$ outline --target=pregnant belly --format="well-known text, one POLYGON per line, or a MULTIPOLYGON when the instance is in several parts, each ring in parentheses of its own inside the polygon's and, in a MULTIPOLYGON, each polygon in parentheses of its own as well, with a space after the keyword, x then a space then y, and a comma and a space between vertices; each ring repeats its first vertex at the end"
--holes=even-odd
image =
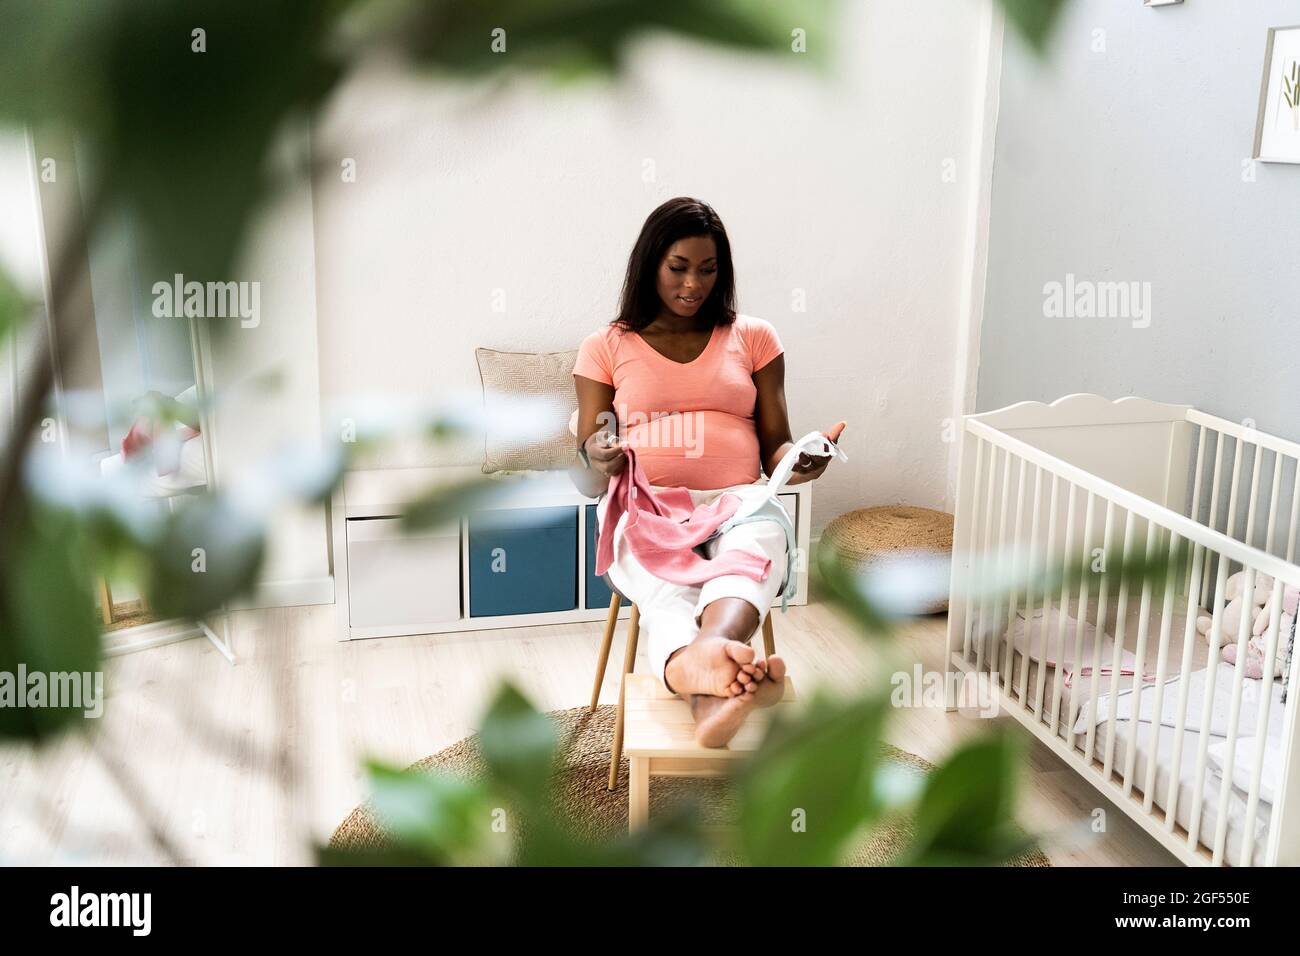
POLYGON ((718 411, 706 410, 671 415, 626 427, 626 439, 637 451, 648 481, 655 485, 707 490, 755 482, 760 476, 759 445, 753 420, 718 411))

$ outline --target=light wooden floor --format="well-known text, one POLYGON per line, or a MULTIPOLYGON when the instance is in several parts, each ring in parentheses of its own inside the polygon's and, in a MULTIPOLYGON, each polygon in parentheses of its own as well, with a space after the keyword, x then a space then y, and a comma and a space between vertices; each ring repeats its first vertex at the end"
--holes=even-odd
MULTIPOLYGON (((299 864, 309 862, 312 841, 322 841, 362 798, 361 761, 368 756, 405 766, 466 736, 500 679, 511 679, 542 710, 582 706, 589 696, 601 624, 564 625, 339 643, 334 639, 333 606, 239 612, 231 620, 239 663, 232 668, 204 641, 189 641, 114 658, 106 665, 106 715, 96 723, 95 746, 70 738, 38 754, 9 745, 0 748, 0 863, 146 863, 173 860, 202 864, 299 864)), ((1045 849, 1057 865, 1175 865, 1174 858, 1040 744, 1032 743, 1027 750, 1020 820, 1028 829, 1049 836, 1045 849), (1105 810, 1106 833, 1091 832, 1095 808, 1105 810)), ((887 686, 890 674, 919 660, 926 670, 941 669, 945 622, 940 617, 915 625, 894 639, 890 653, 862 638, 825 606, 815 602, 775 618, 777 642, 806 693, 818 685, 848 690, 876 681, 887 686)), ((937 762, 962 735, 987 729, 988 721, 920 706, 895 710, 886 739, 903 749, 937 762)), ((601 701, 613 703, 625 626, 622 622, 601 701)))

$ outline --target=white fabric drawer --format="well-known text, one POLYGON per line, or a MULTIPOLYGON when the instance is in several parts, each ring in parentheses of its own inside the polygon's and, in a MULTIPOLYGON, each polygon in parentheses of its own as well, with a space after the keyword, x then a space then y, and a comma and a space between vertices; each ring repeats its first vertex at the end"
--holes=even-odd
POLYGON ((407 534, 402 532, 399 518, 370 518, 366 519, 347 519, 347 536, 350 624, 354 627, 377 627, 428 624, 457 620, 461 615, 461 560, 459 525, 454 525, 407 534))

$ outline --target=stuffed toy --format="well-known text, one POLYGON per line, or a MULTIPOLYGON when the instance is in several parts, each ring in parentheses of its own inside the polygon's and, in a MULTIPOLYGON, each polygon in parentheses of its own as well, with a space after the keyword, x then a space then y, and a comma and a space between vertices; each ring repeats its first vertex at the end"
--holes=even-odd
MULTIPOLYGON (((1248 608, 1241 592, 1244 586, 1245 570, 1232 574, 1227 580, 1225 588, 1227 603, 1224 608, 1219 645, 1235 643, 1243 614, 1249 614, 1253 626, 1257 609, 1263 607, 1272 593, 1273 578, 1263 575, 1257 575, 1252 597, 1248 608)), ((1213 621, 1210 613, 1203 611, 1197 617, 1196 628, 1209 641, 1213 621)))
MULTIPOLYGON (((1254 593, 1252 604, 1256 606, 1264 605, 1271 595, 1274 581, 1269 575, 1257 574, 1255 580, 1254 593)), ((1230 576, 1227 580, 1225 587, 1225 598, 1230 601, 1240 597, 1245 583, 1246 571, 1242 570, 1230 576)))
MULTIPOLYGON (((1224 592, 1230 599, 1223 612, 1220 643, 1223 647, 1222 659, 1231 664, 1237 664, 1237 636, 1243 613, 1251 614, 1251 635, 1246 647, 1245 676, 1254 679, 1262 679, 1270 614, 1268 603, 1272 596, 1274 583, 1272 578, 1258 574, 1248 610, 1243 592, 1245 571, 1231 575, 1224 592)), ((1290 634, 1300 602, 1300 588, 1287 585, 1283 591, 1279 629, 1279 650, 1284 636, 1290 634)), ((1197 630, 1209 640, 1212 623, 1212 616, 1202 611, 1196 622, 1197 630)), ((1283 655, 1277 652, 1274 656, 1274 677, 1281 677, 1283 672, 1283 655)))

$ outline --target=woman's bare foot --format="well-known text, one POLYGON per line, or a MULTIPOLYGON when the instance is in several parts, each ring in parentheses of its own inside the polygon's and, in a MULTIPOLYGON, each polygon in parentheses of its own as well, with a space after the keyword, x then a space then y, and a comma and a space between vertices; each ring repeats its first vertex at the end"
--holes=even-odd
POLYGON ((691 698, 691 709, 696 722, 695 739, 702 747, 719 748, 725 746, 736 734, 746 718, 755 708, 756 693, 743 693, 736 696, 725 698, 697 694, 691 698))
POLYGON ((783 658, 773 655, 765 660, 755 661, 759 670, 752 694, 758 707, 767 707, 778 703, 783 699, 785 691, 784 680, 786 673, 786 666, 783 658))
POLYGON ((729 698, 723 698, 698 695, 691 698, 692 713, 696 721, 696 742, 705 747, 723 747, 733 738, 754 708, 776 705, 784 698, 786 667, 783 659, 775 655, 764 661, 756 661, 756 679, 746 692, 729 698))
POLYGON ((703 695, 725 698, 741 695, 754 688, 757 667, 754 662, 755 652, 748 644, 719 637, 697 637, 694 641, 673 654, 665 667, 665 682, 671 691, 682 696, 703 695))

